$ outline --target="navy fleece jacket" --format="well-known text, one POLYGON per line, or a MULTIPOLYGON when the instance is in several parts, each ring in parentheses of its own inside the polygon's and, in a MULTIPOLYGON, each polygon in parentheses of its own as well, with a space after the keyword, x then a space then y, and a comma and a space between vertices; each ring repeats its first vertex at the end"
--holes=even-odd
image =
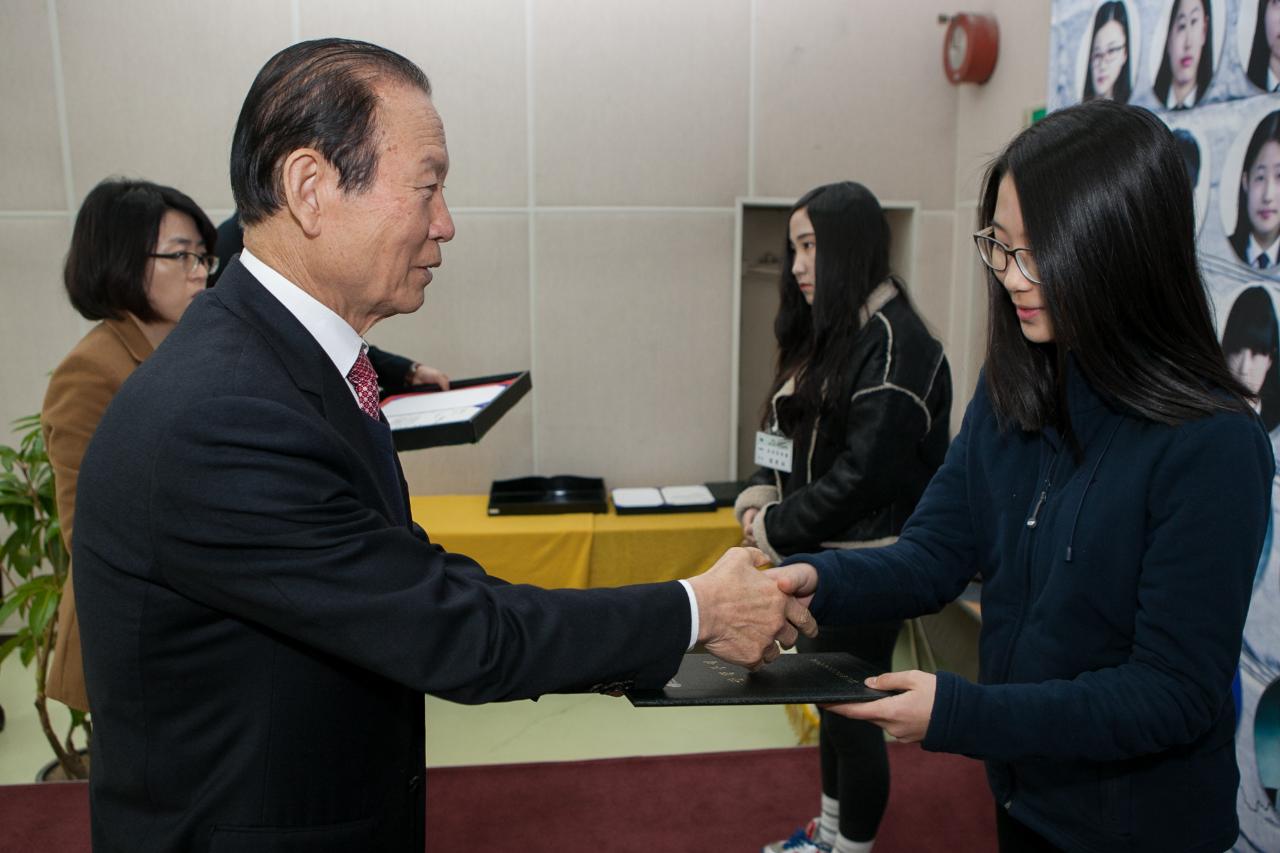
POLYGON ((1236 786, 1231 689, 1256 564, 1268 521, 1273 462, 1271 445, 1256 416, 1227 412, 1169 427, 1128 414, 1099 397, 1073 366, 1067 380, 1069 414, 1083 455, 1078 458, 1055 430, 1000 429, 981 378, 955 442, 896 544, 882 549, 826 552, 788 560, 813 563, 820 575, 812 610, 822 625, 882 620, 933 613, 955 598, 976 573, 983 579, 979 685, 941 672, 924 748, 984 758, 995 798, 1018 819, 1068 851, 1223 851, 1236 840, 1236 786))

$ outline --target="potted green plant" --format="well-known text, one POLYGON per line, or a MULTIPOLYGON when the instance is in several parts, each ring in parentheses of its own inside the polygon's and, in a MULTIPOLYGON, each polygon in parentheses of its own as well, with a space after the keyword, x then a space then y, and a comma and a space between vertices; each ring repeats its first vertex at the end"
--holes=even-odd
POLYGON ((38 414, 17 420, 13 426, 18 434, 18 447, 0 445, 0 515, 8 529, 0 549, 0 573, 4 574, 0 590, 0 625, 17 613, 22 623, 15 634, 0 646, 0 665, 15 652, 25 668, 34 665, 35 689, 34 705, 44 733, 57 758, 51 778, 59 768, 66 778, 76 779, 88 777, 87 749, 92 727, 87 714, 73 709, 68 729, 63 737, 53 730, 45 690, 57 633, 57 611, 68 574, 69 556, 62 540, 55 497, 53 474, 44 443, 38 414), (77 746, 77 734, 83 739, 77 746))

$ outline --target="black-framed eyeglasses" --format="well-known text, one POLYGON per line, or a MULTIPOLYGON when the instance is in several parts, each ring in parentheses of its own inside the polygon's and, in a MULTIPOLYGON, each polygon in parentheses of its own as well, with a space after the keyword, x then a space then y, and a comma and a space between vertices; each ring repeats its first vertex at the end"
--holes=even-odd
POLYGON ((1041 281, 1032 250, 1026 247, 1014 248, 1008 246, 994 237, 994 226, 990 226, 973 234, 980 258, 995 273, 1003 273, 1007 269, 1009 256, 1013 257, 1016 264, 1023 276, 1033 283, 1040 285, 1041 281))
POLYGON ((214 254, 203 254, 187 251, 177 251, 168 253, 151 253, 148 257, 177 260, 182 261, 186 275, 194 274, 198 266, 203 265, 210 276, 219 269, 219 257, 214 254))
POLYGON ((1100 49, 1091 53, 1090 58, 1093 63, 1101 63, 1105 61, 1109 64, 1117 60, 1126 51, 1127 45, 1113 45, 1106 48, 1100 49))

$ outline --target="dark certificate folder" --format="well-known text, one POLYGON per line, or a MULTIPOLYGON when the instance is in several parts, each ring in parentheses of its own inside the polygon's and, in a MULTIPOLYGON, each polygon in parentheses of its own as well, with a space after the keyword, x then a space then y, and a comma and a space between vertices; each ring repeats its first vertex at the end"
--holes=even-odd
POLYGON ((603 478, 558 475, 553 477, 537 476, 492 481, 488 506, 488 515, 578 513, 603 513, 607 511, 603 478))
POLYGON ((531 374, 527 371, 451 381, 449 392, 433 386, 425 386, 384 398, 381 405, 391 427, 394 446, 398 452, 437 446, 475 443, 520 399, 531 389, 531 374))
POLYGON ((709 654, 686 654, 676 675, 662 689, 630 691, 628 698, 637 707, 705 705, 816 704, 872 701, 896 694, 867 688, 862 682, 865 678, 881 674, 877 668, 845 652, 824 653, 785 654, 754 672, 724 662, 709 654))

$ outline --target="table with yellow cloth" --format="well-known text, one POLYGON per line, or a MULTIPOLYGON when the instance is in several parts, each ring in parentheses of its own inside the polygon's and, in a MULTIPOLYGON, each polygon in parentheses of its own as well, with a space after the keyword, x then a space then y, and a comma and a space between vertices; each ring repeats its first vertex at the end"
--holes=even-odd
POLYGON ((488 516, 486 495, 412 496, 411 514, 435 542, 450 551, 474 558, 488 573, 514 583, 528 583, 550 588, 607 587, 687 578, 708 568, 729 548, 739 544, 743 535, 729 507, 710 512, 618 515, 612 508, 605 514, 582 513, 488 516))

